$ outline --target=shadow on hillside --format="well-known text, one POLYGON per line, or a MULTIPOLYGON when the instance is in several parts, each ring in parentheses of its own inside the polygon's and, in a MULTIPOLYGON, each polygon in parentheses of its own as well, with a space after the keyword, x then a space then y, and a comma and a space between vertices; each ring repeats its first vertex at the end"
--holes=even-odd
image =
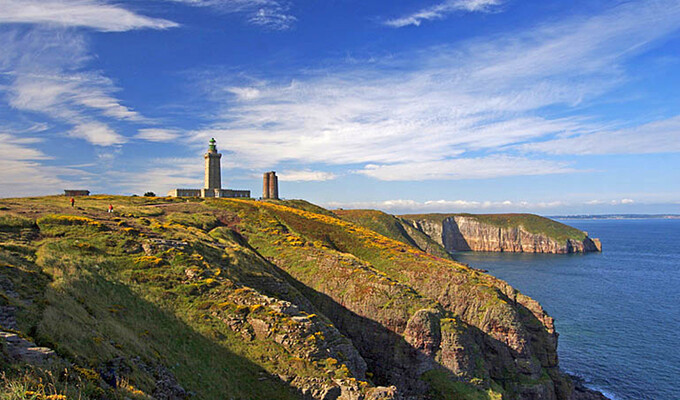
MULTIPOLYGON (((315 306, 317 310, 329 318, 340 332, 351 340, 368 365, 368 371, 373 374, 372 381, 378 386, 396 386, 403 395, 424 395, 429 388, 421 378, 422 373, 432 369, 436 369, 447 372, 452 382, 460 379, 449 366, 443 365, 406 341, 403 336, 389 329, 381 323, 364 316, 360 315, 340 304, 328 295, 309 287, 289 274, 281 268, 272 264, 274 268, 315 306)), ((470 368, 466 371, 459 371, 469 379, 475 376, 479 377, 480 362, 489 377, 507 389, 516 390, 519 377, 516 373, 517 353, 507 345, 472 325, 465 324, 469 337, 481 352, 483 356, 478 360, 472 349, 468 349, 470 368)), ((523 305, 517 304, 526 323, 536 328, 543 325, 523 305)))
POLYGON ((98 274, 89 275, 71 280, 57 290, 48 288, 46 292, 47 308, 37 326, 31 329, 39 345, 55 349, 59 355, 82 366, 91 366, 99 372, 104 381, 113 386, 140 373, 153 376, 158 393, 152 394, 156 398, 192 398, 191 392, 204 399, 238 398, 243 399, 294 399, 303 397, 301 392, 245 357, 235 353, 223 342, 224 336, 210 327, 211 321, 204 322, 206 329, 200 332, 173 313, 143 298, 129 287, 98 274), (173 382, 175 377, 187 393, 183 394, 173 382))

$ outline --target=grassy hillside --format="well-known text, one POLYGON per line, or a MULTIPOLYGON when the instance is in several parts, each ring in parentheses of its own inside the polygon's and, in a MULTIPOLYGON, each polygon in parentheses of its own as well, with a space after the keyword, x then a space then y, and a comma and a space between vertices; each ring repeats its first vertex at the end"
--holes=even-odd
POLYGON ((391 398, 394 386, 403 394, 445 399, 521 398, 529 390, 557 390, 559 398, 568 398, 569 384, 557 369, 552 321, 538 304, 497 279, 420 250, 417 244, 398 240, 399 227, 380 215, 375 230, 383 230, 390 238, 342 219, 326 210, 303 201, 214 200, 97 196, 78 198, 73 209, 62 196, 0 200, 0 331, 57 352, 44 363, 31 362, 30 354, 15 355, 16 345, 0 338, 1 399, 124 398, 272 399, 317 398, 391 398), (115 213, 105 212, 110 203, 115 213))
POLYGON ((449 259, 450 257, 449 253, 439 244, 422 232, 414 228, 403 220, 395 216, 376 210, 334 210, 333 212, 340 218, 345 220, 367 228, 387 237, 412 246, 436 256, 449 259))
POLYGON ((462 213, 458 214, 415 214, 403 215, 402 217, 409 220, 431 220, 435 222, 440 222, 449 217, 458 216, 463 216, 474 219, 480 222, 494 226, 504 228, 509 228, 522 227, 530 233, 538 234, 542 234, 558 241, 565 241, 569 239, 580 241, 586 238, 586 234, 582 231, 551 219, 533 214, 473 214, 462 213))

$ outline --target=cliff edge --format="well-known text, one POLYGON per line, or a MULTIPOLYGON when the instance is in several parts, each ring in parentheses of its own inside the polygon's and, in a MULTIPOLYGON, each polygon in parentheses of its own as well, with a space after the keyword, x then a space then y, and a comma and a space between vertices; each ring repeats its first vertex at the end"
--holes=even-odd
POLYGON ((400 218, 417 230, 424 233, 449 251, 523 252, 564 254, 575 253, 598 252, 602 250, 600 240, 588 237, 587 233, 553 220, 533 214, 427 214, 423 215, 404 215, 400 218))

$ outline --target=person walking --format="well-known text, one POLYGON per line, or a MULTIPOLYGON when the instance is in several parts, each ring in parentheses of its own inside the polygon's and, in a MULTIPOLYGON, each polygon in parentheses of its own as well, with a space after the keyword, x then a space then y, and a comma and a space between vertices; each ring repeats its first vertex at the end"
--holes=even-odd
POLYGON ((75 201, 75 200, 72 196, 70 199, 71 207, 74 207, 75 201))
POLYGON ((108 213, 113 213, 113 205, 111 204, 109 204, 108 209, 108 213))

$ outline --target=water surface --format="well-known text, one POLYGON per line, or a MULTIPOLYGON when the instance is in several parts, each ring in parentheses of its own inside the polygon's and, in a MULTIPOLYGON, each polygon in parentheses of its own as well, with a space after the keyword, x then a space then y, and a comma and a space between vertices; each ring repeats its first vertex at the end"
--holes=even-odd
POLYGON ((539 301, 550 315, 556 318, 556 328, 560 334, 558 352, 562 369, 584 378, 589 386, 605 392, 609 397, 619 400, 680 400, 680 220, 645 219, 641 220, 566 220, 560 221, 588 232, 590 236, 600 238, 603 244, 603 253, 564 255, 461 252, 454 255, 457 260, 488 271, 493 275, 505 280, 524 293, 539 301))

